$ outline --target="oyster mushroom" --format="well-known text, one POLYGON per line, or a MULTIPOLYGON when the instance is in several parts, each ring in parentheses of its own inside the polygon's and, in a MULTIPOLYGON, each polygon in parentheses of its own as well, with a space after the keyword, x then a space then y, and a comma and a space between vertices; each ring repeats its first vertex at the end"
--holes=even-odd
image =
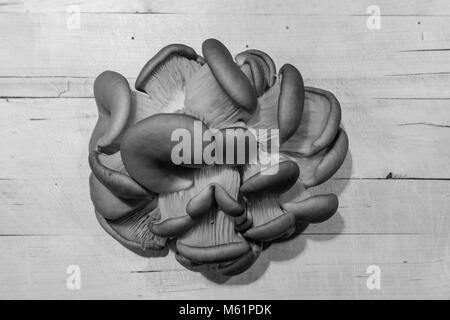
POLYGON ((299 224, 320 222, 330 217, 337 209, 338 201, 336 195, 321 195, 311 196, 307 189, 328 180, 342 164, 348 148, 348 137, 340 126, 341 114, 339 103, 332 94, 324 90, 305 87, 300 73, 294 66, 287 64, 282 67, 277 78, 275 64, 268 54, 258 50, 248 50, 235 56, 234 60, 226 47, 219 40, 209 39, 202 44, 203 58, 191 48, 181 44, 168 45, 145 64, 136 81, 136 91, 131 90, 126 79, 119 74, 111 71, 104 72, 95 81, 94 92, 98 108, 99 117, 89 144, 89 161, 92 171, 90 179, 91 196, 99 222, 106 231, 125 246, 142 255, 155 255, 167 251, 167 240, 173 239, 176 259, 188 269, 197 270, 207 267, 229 276, 243 272, 255 262, 261 251, 263 241, 270 241, 290 236, 299 224), (251 146, 257 151, 269 152, 268 143, 274 141, 279 147, 277 154, 279 160, 267 165, 259 160, 251 146), (178 151, 181 142, 173 139, 179 129, 190 138, 182 141, 187 148, 178 151), (252 133, 259 129, 272 129, 269 135, 262 138, 252 133), (205 153, 216 160, 222 155, 226 162, 208 162, 205 153), (196 127, 210 135, 196 136, 196 127), (242 144, 233 145, 237 141, 246 141, 242 144))
POLYGON ((304 87, 301 75, 292 65, 284 65, 280 71, 280 79, 259 98, 259 108, 248 122, 248 127, 261 128, 279 128, 280 155, 281 161, 278 165, 282 168, 273 176, 262 175, 257 168, 249 166, 244 173, 244 182, 240 190, 247 196, 247 209, 253 220, 253 225, 243 235, 255 241, 269 241, 288 236, 293 233, 299 223, 318 223, 330 218, 338 209, 338 201, 335 195, 320 195, 309 198, 305 198, 307 188, 321 184, 332 176, 343 163, 348 149, 348 139, 344 130, 340 128, 341 112, 339 103, 331 93, 320 89, 304 87), (294 199, 289 199, 284 195, 288 192, 295 195, 294 199), (249 191, 249 186, 258 185, 255 192, 249 191), (278 181, 278 187, 265 181, 278 181), (283 167, 290 167, 290 174, 283 167), (293 164, 298 166, 298 171, 293 164))

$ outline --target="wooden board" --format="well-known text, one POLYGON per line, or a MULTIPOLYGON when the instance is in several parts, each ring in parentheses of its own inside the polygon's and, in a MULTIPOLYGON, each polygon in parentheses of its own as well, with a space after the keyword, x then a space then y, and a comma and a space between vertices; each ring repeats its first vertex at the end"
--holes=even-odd
POLYGON ((211 14, 201 19, 195 14, 176 14, 140 15, 91 13, 81 14, 79 29, 73 29, 66 13, 1 13, 0 25, 4 44, 0 56, 0 73, 4 76, 56 76, 93 77, 106 69, 118 71, 128 77, 135 77, 146 61, 165 45, 182 41, 200 52, 202 40, 211 37, 216 37, 228 44, 230 51, 236 54, 248 48, 264 49, 271 55, 279 66, 286 62, 294 63, 306 78, 325 79, 369 78, 384 76, 448 72, 446 68, 440 68, 450 64, 450 57, 445 49, 450 47, 449 29, 441 27, 450 21, 450 17, 408 16, 383 16, 381 30, 369 30, 366 25, 367 16, 305 16, 300 19, 291 15, 253 15, 250 24, 248 16, 211 14))
POLYGON ((284 298, 387 299, 450 298, 450 214, 450 113, 448 105, 450 98, 450 3, 444 0, 426 1, 378 1, 382 16, 380 30, 369 30, 366 26, 368 1, 229 1, 225 7, 220 1, 85 1, 75 5, 68 1, 9 1, 0 1, 0 169, 0 298, 62 298, 229 299, 245 297, 251 299, 284 298), (307 84, 330 90, 339 98, 343 111, 343 124, 350 138, 350 151, 343 166, 333 178, 314 192, 336 192, 340 199, 339 213, 325 223, 308 227, 304 234, 288 242, 272 245, 249 271, 233 279, 213 278, 186 270, 177 264, 172 254, 162 258, 144 259, 128 251, 103 232, 95 219, 88 189, 87 143, 96 119, 96 109, 91 87, 97 74, 108 69, 120 72, 133 84, 142 65, 164 45, 174 42, 185 42, 200 52, 201 42, 210 36, 223 40, 234 54, 251 47, 263 49, 273 56, 279 67, 287 61, 301 70, 307 84), (82 290, 67 290, 68 265, 77 265, 81 268, 82 290), (381 290, 369 290, 367 267, 377 265, 381 271, 381 290), (80 26, 73 25, 73 12, 80 10, 80 26))
MULTIPOLYGON (((96 12, 146 14, 146 13, 211 14, 256 15, 260 14, 269 15, 287 14, 292 15, 365 15, 368 7, 375 4, 371 0, 347 1, 344 4, 326 0, 312 1, 286 0, 282 1, 262 0, 228 0, 225 5, 219 1, 197 0, 185 0, 181 1, 173 0, 131 0, 127 1, 115 0, 96 0, 77 2, 66 0, 5 0, 1 2, 0 12, 67 12, 70 8, 77 6, 81 12, 86 13, 96 12)), ((382 9, 382 13, 388 15, 422 15, 441 16, 450 14, 450 4, 445 0, 398 0, 394 2, 387 0, 379 0, 375 3, 382 9)))
POLYGON ((0 255, 2 263, 0 297, 18 297, 83 298, 184 298, 194 296, 200 298, 236 298, 240 295, 255 298, 413 298, 424 295, 430 298, 448 298, 450 294, 448 267, 449 244, 448 229, 450 218, 447 211, 450 204, 449 181, 340 180, 327 183, 316 192, 337 192, 340 198, 339 213, 325 223, 308 227, 304 234, 286 243, 272 245, 249 271, 233 279, 209 278, 186 270, 176 263, 172 255, 162 258, 144 259, 133 254, 106 235, 96 223, 86 187, 76 179, 56 179, 22 180, 13 181, 1 181, 0 188, 2 194, 10 192, 14 186, 22 191, 8 201, 0 231, 0 255), (82 289, 78 291, 66 290, 66 267, 73 264, 80 266, 82 273, 82 289), (372 291, 366 288, 367 267, 374 264, 381 268, 381 290, 372 291))
MULTIPOLYGON (((358 88, 353 87, 342 92, 342 104, 344 117, 343 124, 350 137, 350 151, 344 164, 337 176, 341 178, 386 178, 390 173, 393 178, 431 178, 435 179, 450 178, 450 150, 447 146, 450 139, 450 113, 446 100, 410 100, 357 98, 352 92, 358 88), (344 97, 352 94, 354 99, 344 97)), ((2 178, 40 178, 48 176, 77 176, 80 172, 87 173, 89 168, 86 162, 87 156, 87 143, 96 121, 96 108, 94 98, 70 98, 66 99, 50 98, 6 98, 0 100, 3 115, 0 119, 0 131, 4 138, 0 142, 4 154, 0 160, 0 165, 7 170, 2 174, 2 178), (39 170, 43 163, 52 168, 51 173, 39 170), (63 134, 67 130, 72 134, 63 134)))

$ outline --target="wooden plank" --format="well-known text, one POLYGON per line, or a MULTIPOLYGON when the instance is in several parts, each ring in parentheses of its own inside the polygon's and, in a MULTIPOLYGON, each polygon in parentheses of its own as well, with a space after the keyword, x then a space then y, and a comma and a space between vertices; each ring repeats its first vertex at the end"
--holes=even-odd
MULTIPOLYGON (((68 7, 78 6, 81 12, 137 13, 170 13, 221 14, 261 14, 274 15, 279 14, 302 15, 365 15, 368 7, 374 4, 371 0, 347 1, 344 6, 342 2, 319 0, 314 2, 303 0, 285 0, 281 1, 265 0, 249 0, 245 1, 229 0, 225 6, 221 0, 185 0, 181 1, 171 0, 160 1, 156 0, 136 0, 122 1, 98 0, 84 1, 79 3, 67 0, 24 0, 19 1, 13 0, 1 0, 0 12, 66 12, 68 7)), ((448 2, 444 0, 398 0, 394 2, 386 0, 379 0, 375 3, 381 8, 381 14, 392 15, 442 15, 450 13, 450 7, 448 2)))
POLYGON ((279 298, 416 298, 419 290, 421 298, 450 298, 450 279, 447 271, 450 265, 449 236, 448 232, 450 197, 448 181, 424 181, 358 180, 336 181, 322 186, 320 192, 338 192, 341 200, 339 213, 325 223, 309 227, 303 235, 285 243, 272 245, 249 271, 230 280, 215 277, 209 280, 203 276, 186 270, 177 264, 171 253, 168 257, 149 259, 138 257, 121 246, 102 231, 96 222, 88 198, 87 185, 80 178, 61 181, 43 180, 17 180, 0 183, 0 194, 7 196, 6 202, 2 200, 2 223, 0 227, 0 261, 9 262, 0 264, 0 296, 4 298, 34 298, 38 297, 57 298, 179 298, 212 299, 232 299, 243 294, 250 299, 279 298), (71 291, 66 288, 66 267, 74 264, 80 266, 82 274, 82 291, 71 291), (374 264, 381 268, 381 290, 368 290, 366 286, 366 268, 374 264))
MULTIPOLYGON (((450 205, 450 181, 428 181, 335 179, 313 189, 313 193, 336 193, 340 200, 339 213, 326 223, 310 226, 306 232, 314 234, 328 235, 339 234, 365 234, 369 235, 382 234, 447 234, 450 217, 447 212, 450 205)), ((101 233, 94 216, 93 207, 90 200, 87 174, 81 173, 76 176, 65 178, 50 177, 38 179, 22 179, 0 180, 2 223, 0 227, 0 234, 30 235, 37 234, 62 236, 67 235, 76 236, 86 234, 96 235, 101 233)))
POLYGON ((80 236, 46 236, 2 237, 0 244, 0 261, 9 262, 0 264, 0 298, 124 298, 169 299, 237 299, 244 296, 249 299, 332 299, 353 298, 366 299, 431 298, 450 299, 450 291, 448 238, 440 235, 342 235, 330 236, 304 235, 286 243, 272 245, 248 271, 232 279, 205 276, 184 269, 177 264, 172 254, 167 257, 149 259, 139 257, 118 246, 113 240, 102 235, 97 236, 84 235, 80 236), (72 264, 81 268, 81 290, 68 290, 66 286, 66 268, 72 264), (367 285, 367 267, 377 265, 381 271, 381 290, 368 290, 367 285))
MULTIPOLYGON (((93 97, 93 88, 94 78, 81 78, 59 77, 0 77, 0 97, 5 98, 20 98, 25 97, 30 98, 40 98, 45 97, 50 98, 89 97, 93 97)), ((135 79, 132 80, 134 84, 135 79)))
POLYGON ((0 22, 4 46, 0 53, 0 76, 55 76, 94 77, 102 71, 110 69, 115 70, 130 78, 136 77, 143 64, 162 47, 170 43, 182 42, 192 46, 199 52, 203 40, 210 37, 216 37, 222 40, 234 54, 249 48, 263 49, 273 56, 278 65, 288 62, 297 66, 306 78, 317 79, 373 78, 387 75, 440 73, 449 71, 446 66, 450 65, 450 57, 445 50, 450 46, 450 28, 442 27, 449 24, 450 17, 384 17, 381 30, 368 30, 365 16, 305 16, 300 19, 295 16, 273 16, 259 15, 251 18, 251 24, 247 16, 233 15, 213 15, 200 19, 194 15, 173 15, 168 14, 146 15, 84 14, 79 29, 69 29, 66 15, 62 13, 3 13, 0 22))
POLYGON ((0 136, 0 213, 0 298, 98 298, 207 299, 324 298, 395 299, 450 298, 450 239, 448 230, 450 199, 450 132, 449 89, 450 3, 446 0, 353 1, 259 0, 221 2, 216 0, 159 1, 155 0, 107 1, 0 0, 0 136), (339 212, 325 223, 308 227, 303 235, 282 244, 273 244, 249 271, 233 279, 209 278, 182 268, 173 257, 147 259, 139 257, 122 247, 102 230, 95 219, 88 189, 87 143, 96 119, 95 103, 91 96, 94 77, 107 69, 121 72, 133 83, 142 65, 164 45, 182 41, 200 52, 201 42, 208 37, 218 37, 234 54, 249 48, 263 49, 273 56, 278 66, 288 62, 299 67, 308 85, 332 90, 342 103, 343 123, 350 137, 350 152, 342 168, 332 180, 315 189, 314 193, 334 192, 340 196, 339 212), (66 267, 79 264, 82 274, 82 290, 66 289, 66 267), (381 290, 368 290, 366 268, 374 264, 381 268, 381 290), (367 6, 377 4, 381 11, 381 30, 367 29, 367 6), (81 11, 79 28, 74 22, 76 10, 81 11))
MULTIPOLYGON (((359 100, 357 95, 352 94, 352 99, 342 103, 343 111, 343 125, 346 129, 350 138, 350 151, 342 168, 336 175, 337 178, 384 178, 389 175, 395 178, 450 178, 450 169, 448 165, 450 157, 448 146, 450 139, 450 116, 446 100, 421 100, 373 99, 359 100)), ((1 175, 2 179, 39 179, 51 177, 59 178, 72 177, 88 173, 87 156, 87 144, 97 116, 94 98, 56 99, 44 99, 0 99, 0 109, 3 115, 0 119, 0 132, 4 139, 0 139, 0 147, 2 154, 0 165, 3 169, 1 175)))
MULTIPOLYGON (((447 84, 450 79, 450 73, 443 74, 410 75, 357 78, 304 78, 306 85, 322 88, 332 91, 341 101, 346 103, 358 100, 385 99, 421 99, 425 100, 450 99, 450 88, 447 84)), ((89 77, 82 77, 78 78, 66 77, 0 77, 0 97, 5 98, 80 98, 93 97, 93 85, 95 78, 89 77)), ((133 89, 136 78, 128 78, 130 84, 133 89)))

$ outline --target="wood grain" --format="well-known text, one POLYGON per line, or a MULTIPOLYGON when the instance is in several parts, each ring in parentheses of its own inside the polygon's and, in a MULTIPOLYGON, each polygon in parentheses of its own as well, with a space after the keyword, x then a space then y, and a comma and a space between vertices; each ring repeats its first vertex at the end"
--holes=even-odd
POLYGON ((127 251, 102 231, 95 221, 90 203, 84 200, 88 197, 87 190, 73 179, 55 180, 48 179, 1 183, 0 191, 11 190, 11 185, 19 186, 24 191, 13 199, 20 202, 14 211, 8 212, 0 231, 0 257, 9 263, 2 263, 0 296, 15 297, 84 298, 184 298, 188 295, 206 299, 213 297, 236 298, 242 295, 256 299, 277 298, 415 298, 422 295, 431 298, 448 298, 450 293, 448 268, 450 264, 448 231, 450 198, 448 181, 369 181, 357 180, 330 182, 320 188, 322 192, 334 191, 340 194, 341 203, 338 214, 325 223, 310 227, 300 236, 286 243, 272 245, 249 271, 233 279, 217 278, 210 279, 184 269, 176 263, 172 254, 165 258, 143 259, 127 251), (66 268, 72 264, 79 265, 82 271, 82 291, 70 291, 65 288, 66 268), (380 291, 371 291, 366 288, 367 266, 375 264, 382 270, 382 286, 380 291), (29 222, 24 226, 14 216, 21 216, 29 222), (53 194, 51 200, 44 195, 53 194), (73 201, 60 201, 67 197, 73 201), (36 188, 39 192, 29 192, 36 188), (34 225, 42 226, 35 230, 34 225))
MULTIPOLYGON (((350 151, 346 161, 336 177, 341 178, 386 178, 390 173, 393 178, 450 179, 450 151, 447 147, 450 140, 450 112, 446 100, 433 100, 361 99, 350 89, 345 91, 336 91, 337 96, 341 101, 344 115, 343 124, 350 138, 350 151)), ((57 99, 51 98, 29 98, 25 99, 8 98, 0 100, 0 108, 5 111, 0 119, 0 131, 5 139, 0 140, 0 147, 3 151, 0 166, 7 169, 1 174, 1 178, 41 178, 49 176, 64 177, 76 176, 81 173, 86 174, 89 170, 87 163, 87 144, 96 120, 96 109, 94 99, 86 98, 57 99), (39 170, 44 163, 52 172, 39 170), (71 134, 60 134, 67 131, 71 134)))
POLYGON ((11 298, 127 298, 178 299, 192 298, 203 299, 219 298, 238 299, 245 297, 257 299, 276 299, 373 298, 415 298, 425 296, 429 298, 449 298, 448 259, 444 248, 449 243, 443 243, 438 235, 343 235, 331 237, 304 235, 284 245, 277 244, 262 253, 259 261, 247 272, 230 280, 217 278, 209 279, 200 274, 191 272, 179 266, 171 254, 167 257, 149 260, 140 258, 120 247, 104 234, 96 236, 50 236, 6 237, 1 240, 2 257, 9 257, 9 263, 2 266, 2 274, 9 274, 0 278, 0 296, 11 298), (65 283, 67 277, 66 267, 73 264, 80 266, 82 279, 81 290, 67 290, 65 283), (366 288, 367 266, 377 264, 381 269, 381 289, 371 291, 366 288), (94 251, 92 243, 96 243, 94 251))
MULTIPOLYGON (((116 0, 96 0, 86 1, 54 0, 1 0, 0 12, 66 12, 68 7, 77 5, 82 13, 94 13, 98 12, 109 13, 126 13, 139 14, 144 13, 199 14, 265 15, 277 15, 281 14, 298 15, 365 15, 367 7, 376 4, 371 0, 350 1, 334 1, 324 0, 310 1, 286 0, 282 1, 262 0, 228 0, 225 5, 221 1, 199 0, 185 0, 181 1, 173 0, 130 0, 126 1, 116 0)), ((379 0, 375 3, 381 8, 384 15, 428 15, 435 16, 448 15, 450 11, 450 6, 447 0, 398 0, 394 2, 387 0, 379 0)))
POLYGON ((63 13, 3 13, 0 22, 4 46, 0 53, 0 75, 5 76, 53 76, 94 77, 106 69, 115 70, 131 78, 136 76, 146 61, 165 45, 182 41, 200 52, 200 47, 203 40, 210 37, 216 37, 228 45, 231 52, 236 54, 248 48, 264 49, 274 58, 279 67, 286 61, 296 65, 306 78, 323 79, 369 78, 392 75, 424 74, 449 72, 450 57, 445 49, 450 48, 450 30, 441 26, 449 23, 450 17, 383 16, 381 30, 369 30, 366 25, 367 16, 306 16, 299 19, 295 16, 284 15, 276 16, 252 16, 250 24, 248 16, 234 15, 208 15, 201 19, 192 14, 175 15, 171 14, 143 15, 102 14, 98 13, 81 15, 80 29, 68 29, 67 15, 63 13))
POLYGON ((155 1, 57 1, 7 0, 0 3, 0 169, 0 298, 66 298, 221 299, 314 298, 387 299, 450 298, 450 165, 450 112, 448 106, 450 98, 450 2, 445 0, 423 1, 376 1, 381 10, 381 30, 368 30, 366 9, 373 1, 230 0, 226 5, 217 0, 155 1), (103 232, 95 219, 88 189, 87 143, 96 119, 96 108, 92 93, 93 79, 104 70, 115 70, 125 75, 132 84, 144 63, 163 46, 173 42, 183 42, 200 51, 201 42, 210 36, 223 40, 234 54, 251 47, 263 49, 273 56, 279 68, 286 61, 301 69, 306 84, 330 90, 338 97, 343 109, 343 124, 350 138, 350 151, 343 166, 331 180, 315 189, 315 193, 334 192, 340 196, 339 213, 325 223, 308 227, 302 235, 285 243, 272 245, 249 271, 233 279, 215 278, 188 271, 177 264, 172 254, 163 258, 144 259, 128 251, 103 232), (68 290, 66 269, 70 265, 81 266, 82 290, 68 290), (374 264, 381 268, 381 290, 368 290, 366 268, 374 264), (70 11, 81 11, 79 30, 69 25, 70 11))

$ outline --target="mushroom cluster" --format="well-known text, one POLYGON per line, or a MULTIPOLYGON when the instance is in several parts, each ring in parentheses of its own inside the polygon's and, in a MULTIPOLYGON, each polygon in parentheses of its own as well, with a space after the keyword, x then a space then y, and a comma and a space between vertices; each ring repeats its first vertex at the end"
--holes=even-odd
POLYGON ((98 221, 109 234, 129 249, 143 256, 165 255, 170 247, 179 263, 191 270, 216 269, 220 274, 231 276, 247 270, 257 259, 265 243, 286 239, 306 224, 321 222, 331 217, 338 208, 338 197, 333 194, 314 194, 309 189, 329 179, 343 163, 348 147, 348 137, 340 126, 341 112, 339 103, 331 92, 305 86, 300 72, 290 64, 283 65, 279 72, 270 56, 260 50, 247 50, 233 57, 222 43, 214 39, 207 39, 202 46, 203 57, 186 45, 172 44, 159 51, 142 69, 132 91, 127 80, 117 72, 105 71, 94 82, 94 94, 98 109, 98 119, 89 143, 90 193, 98 221), (181 143, 173 137, 177 130, 190 134, 180 155, 182 161, 173 160, 181 143), (220 153, 231 162, 209 162, 201 156, 208 153, 214 158, 220 153), (198 126, 205 132, 228 133, 220 135, 209 134, 209 139, 200 141, 195 131, 198 126), (256 144, 256 155, 263 154, 276 161, 263 161, 249 150, 256 144), (257 131, 265 130, 268 134, 256 136, 257 131), (234 146, 235 141, 244 141, 243 145, 234 146), (245 159, 239 163, 236 158, 245 159))

